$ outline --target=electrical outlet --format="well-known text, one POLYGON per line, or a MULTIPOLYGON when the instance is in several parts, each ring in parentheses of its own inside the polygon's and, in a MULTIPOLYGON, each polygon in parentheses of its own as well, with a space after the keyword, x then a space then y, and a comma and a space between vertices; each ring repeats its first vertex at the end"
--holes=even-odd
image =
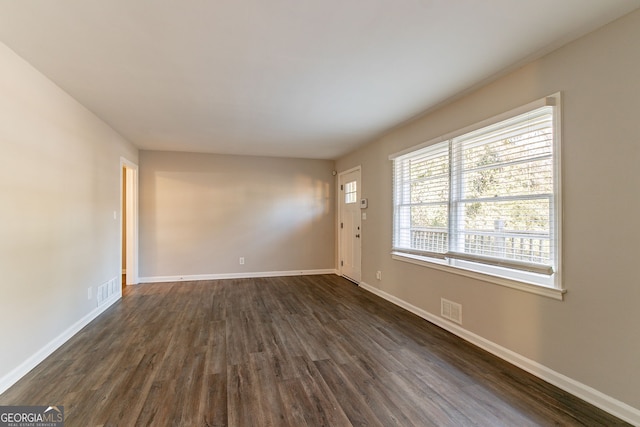
POLYGON ((381 280, 382 278, 382 276, 381 271, 377 271, 376 274, 376 278, 377 280, 381 280))
POLYGON ((240 257, 239 259, 239 263, 240 265, 244 265, 245 263, 245 259, 244 257, 240 257))

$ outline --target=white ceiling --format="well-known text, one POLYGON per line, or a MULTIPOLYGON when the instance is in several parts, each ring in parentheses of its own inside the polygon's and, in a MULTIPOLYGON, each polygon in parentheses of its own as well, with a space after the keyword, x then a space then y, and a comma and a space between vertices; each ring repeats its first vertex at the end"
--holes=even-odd
POLYGON ((640 7, 639 0, 139 0, 0 0, 0 40, 141 149, 316 158, 335 158, 416 115, 508 69, 532 59, 640 7))

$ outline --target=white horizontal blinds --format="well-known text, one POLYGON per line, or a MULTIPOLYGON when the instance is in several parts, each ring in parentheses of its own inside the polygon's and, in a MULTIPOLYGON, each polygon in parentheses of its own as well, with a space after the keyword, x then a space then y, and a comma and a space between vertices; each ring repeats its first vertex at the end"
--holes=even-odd
POLYGON ((394 212, 395 228, 393 245, 395 250, 412 253, 440 257, 448 250, 449 171, 450 166, 448 142, 443 142, 394 159, 394 184, 395 192, 394 212))
POLYGON ((553 107, 545 106, 452 139, 452 175, 455 191, 452 191, 451 210, 452 236, 448 257, 480 262, 551 275, 554 261, 553 228, 554 210, 553 107))

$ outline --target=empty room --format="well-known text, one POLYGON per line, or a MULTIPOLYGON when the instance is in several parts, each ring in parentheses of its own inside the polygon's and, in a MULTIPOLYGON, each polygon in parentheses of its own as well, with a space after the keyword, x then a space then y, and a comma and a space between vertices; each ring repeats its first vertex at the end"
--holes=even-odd
POLYGON ((354 426, 587 426, 640 425, 640 249, 640 0, 452 0, 300 1, 0 0, 0 426, 354 426))

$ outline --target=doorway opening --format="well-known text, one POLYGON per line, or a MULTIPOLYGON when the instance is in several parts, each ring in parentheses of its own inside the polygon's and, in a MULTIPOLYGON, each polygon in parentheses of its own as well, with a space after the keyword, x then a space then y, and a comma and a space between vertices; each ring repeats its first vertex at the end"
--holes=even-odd
POLYGON ((127 285, 134 285, 138 283, 138 166, 128 160, 121 158, 121 247, 121 269, 122 277, 121 286, 123 293, 127 285))

